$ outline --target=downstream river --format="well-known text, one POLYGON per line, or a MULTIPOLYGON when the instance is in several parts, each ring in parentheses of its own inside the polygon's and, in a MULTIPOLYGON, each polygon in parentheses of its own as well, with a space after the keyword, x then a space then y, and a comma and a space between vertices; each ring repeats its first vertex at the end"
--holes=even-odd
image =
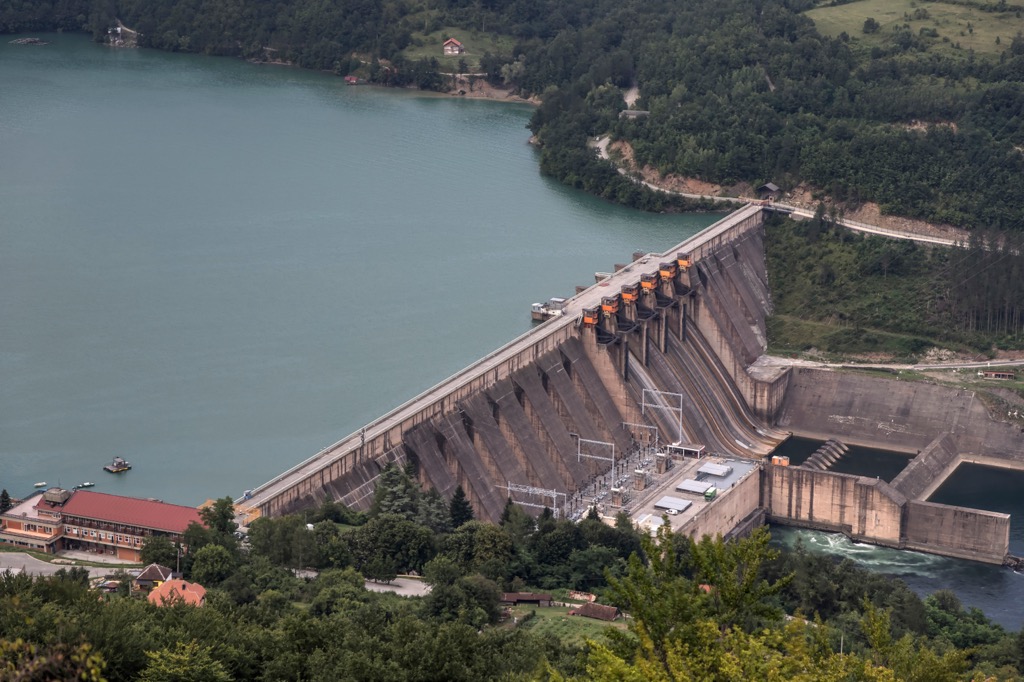
MULTIPOLYGON (((572 292, 636 250, 662 251, 719 218, 713 215, 655 216, 613 206, 540 177, 535 150, 527 144, 529 107, 343 85, 339 78, 287 68, 253 66, 240 61, 101 47, 80 36, 56 35, 46 47, 0 45, 0 487, 23 496, 39 481, 70 486, 89 479, 98 490, 193 504, 256 486, 529 329, 529 303, 572 292), (116 477, 100 470, 115 455, 131 460, 134 470, 116 477)), ((922 592, 948 586, 1010 627, 1020 627, 1024 577, 975 564, 856 546, 835 536, 805 535, 806 544, 900 575, 922 592)), ((793 542, 793 531, 782 531, 778 542, 793 542)))
POLYGON ((47 46, 16 46, 0 40, 0 422, 0 487, 23 496, 38 482, 71 486, 88 479, 107 491, 191 504, 253 488, 529 329, 530 303, 568 294, 639 250, 665 250, 717 219, 718 215, 651 215, 616 207, 541 177, 527 128, 531 107, 344 85, 340 78, 288 68, 254 66, 238 60, 104 48, 81 36, 52 35, 47 46), (114 455, 127 458, 135 468, 120 477, 101 471, 114 455))

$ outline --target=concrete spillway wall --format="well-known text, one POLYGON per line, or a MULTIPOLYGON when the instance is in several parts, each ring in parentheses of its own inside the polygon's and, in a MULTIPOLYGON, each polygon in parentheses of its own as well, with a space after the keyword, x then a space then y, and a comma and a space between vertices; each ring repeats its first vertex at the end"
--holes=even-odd
POLYGON ((910 500, 925 500, 946 477, 955 469, 959 462, 958 448, 951 434, 941 434, 916 456, 892 482, 893 486, 902 492, 910 500))
POLYGON ((766 465, 762 485, 762 503, 766 508, 769 520, 775 523, 842 533, 856 540, 903 549, 910 549, 991 563, 1001 564, 1009 550, 1009 515, 911 500, 890 484, 876 479, 802 468, 766 465))
POLYGON ((760 507, 761 476, 759 470, 754 470, 751 474, 742 479, 732 488, 720 492, 713 504, 706 506, 681 528, 679 532, 699 541, 705 535, 713 538, 719 535, 726 536, 760 507))
POLYGON ((1008 553, 1010 522, 1010 517, 1005 514, 918 501, 908 502, 904 532, 904 548, 963 558, 1001 564, 1008 553), (935 548, 942 548, 938 553, 935 548))
POLYGON ((770 520, 785 524, 843 533, 852 538, 893 547, 900 547, 903 508, 907 499, 885 482, 874 479, 795 467, 782 467, 768 465, 762 498, 770 520))
POLYGON ((905 381, 816 368, 792 368, 788 388, 775 424, 800 435, 824 440, 833 436, 847 443, 917 454, 926 448, 938 436, 949 433, 958 452, 965 457, 972 455, 1004 460, 1007 466, 1024 467, 1021 427, 994 421, 981 401, 970 391, 916 381, 905 381))
POLYGON ((705 249, 691 276, 691 284, 697 295, 692 298, 689 313, 695 325, 706 340, 712 352, 744 396, 746 402, 759 418, 773 421, 783 402, 788 384, 788 371, 768 379, 755 378, 748 371, 749 366, 767 349, 766 319, 772 310, 768 286, 767 270, 764 255, 764 238, 763 225, 759 224, 705 249))

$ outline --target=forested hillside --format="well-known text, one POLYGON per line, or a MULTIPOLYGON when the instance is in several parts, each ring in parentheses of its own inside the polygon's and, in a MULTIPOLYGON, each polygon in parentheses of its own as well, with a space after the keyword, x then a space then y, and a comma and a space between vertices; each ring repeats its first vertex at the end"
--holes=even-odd
MULTIPOLYGON (((190 525, 181 564, 185 577, 207 588, 205 606, 151 604, 123 580, 113 594, 95 591, 82 568, 66 569, 50 579, 0 573, 0 680, 96 679, 161 681, 288 680, 446 680, 636 680, 919 680, 923 682, 1017 678, 1024 667, 1024 638, 988 621, 978 610, 964 608, 953 594, 944 591, 921 600, 901 582, 798 550, 784 555, 770 547, 766 529, 734 542, 671 535, 666 523, 657 539, 639 535, 625 516, 613 528, 592 516, 578 523, 553 518, 549 511, 534 519, 510 503, 498 525, 480 524, 459 492, 449 501, 421 489, 408 471, 388 468, 379 481, 372 509, 364 515, 330 502, 304 515, 254 521, 246 543, 235 539, 231 499, 224 498, 200 512, 206 526, 190 525), (520 607, 508 613, 499 604, 501 590, 542 590, 566 600, 569 588, 587 589, 631 615, 626 624, 604 631, 602 622, 566 615, 566 608, 520 607), (364 589, 364 576, 390 582, 398 570, 420 572, 431 589, 424 597, 405 598, 364 589), (586 640, 566 637, 566 630, 588 633, 586 640), (297 578, 291 568, 318 569, 297 578), (546 628, 557 613, 561 630, 546 628)), ((146 542, 143 559, 174 566, 178 549, 158 537, 146 542)))
POLYGON ((1011 39, 997 61, 932 54, 922 39, 892 40, 890 47, 856 55, 844 38, 823 38, 800 12, 812 6, 809 1, 697 0, 693 2, 582 0, 517 0, 509 3, 449 0, 428 4, 405 1, 339 0, 335 2, 205 0, 183 3, 170 0, 67 0, 51 5, 0 1, 0 26, 5 31, 82 28, 101 36, 117 18, 141 32, 140 44, 163 49, 292 61, 306 67, 349 73, 370 62, 371 78, 384 82, 439 87, 430 63, 406 63, 400 54, 418 32, 443 24, 472 27, 513 36, 518 41, 511 55, 483 55, 479 63, 493 77, 545 98, 531 125, 545 146, 541 167, 566 182, 629 204, 651 203, 619 182, 584 146, 587 136, 612 130, 633 142, 638 161, 671 172, 725 184, 773 180, 784 187, 805 180, 843 201, 874 200, 891 212, 969 226, 1019 226, 1022 216, 1016 193, 1024 173, 1024 87, 1024 37, 1011 39), (653 112, 648 119, 626 122, 615 117, 623 105, 618 88, 637 82, 641 90, 640 106, 653 112))
POLYGON ((1019 6, 972 4, 972 11, 1000 12, 1007 18, 1007 38, 985 59, 968 50, 934 49, 941 41, 934 28, 914 33, 909 23, 895 26, 890 37, 875 38, 870 50, 852 48, 849 33, 824 38, 803 12, 815 6, 813 0, 517 0, 334 0, 327 2, 301 0, 59 0, 52 4, 0 0, 1 31, 86 30, 101 38, 117 19, 141 32, 141 46, 284 61, 343 74, 359 71, 378 83, 443 88, 436 59, 407 60, 402 50, 443 25, 509 36, 512 52, 473 57, 491 79, 544 98, 530 125, 543 145, 542 170, 570 184, 623 203, 660 211, 666 203, 621 178, 585 147, 587 137, 611 131, 633 143, 638 163, 720 184, 773 181, 785 188, 805 182, 847 202, 875 201, 892 213, 970 227, 1022 228, 1024 211, 1018 196, 1024 169, 1024 41, 1019 6), (620 89, 636 83, 640 90, 639 108, 651 111, 650 118, 626 121, 616 116, 624 106, 620 89))
POLYGON ((936 345, 970 353, 1021 348, 1024 343, 1024 241, 1019 233, 1008 236, 976 231, 964 249, 923 246, 917 243, 862 235, 834 226, 824 210, 814 219, 798 223, 777 217, 767 227, 766 254, 770 273, 786 273, 772 278, 773 314, 768 322, 770 342, 777 353, 812 349, 837 354, 882 353, 901 358, 918 358, 936 345))

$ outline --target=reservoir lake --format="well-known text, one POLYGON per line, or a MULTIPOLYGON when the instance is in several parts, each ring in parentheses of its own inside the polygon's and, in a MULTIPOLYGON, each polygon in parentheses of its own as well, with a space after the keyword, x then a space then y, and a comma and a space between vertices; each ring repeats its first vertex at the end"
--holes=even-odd
POLYGON ((0 45, 0 374, 0 486, 21 497, 38 481, 68 487, 88 479, 103 491, 194 505, 212 497, 239 496, 528 330, 530 303, 568 294, 638 250, 661 252, 722 217, 716 214, 654 215, 617 207, 539 176, 537 151, 528 144, 529 106, 345 85, 341 78, 291 68, 251 65, 240 60, 107 48, 75 35, 50 35, 46 46, 0 45), (134 470, 117 477, 101 471, 114 455, 129 459, 134 470))
MULTIPOLYGON (((21 497, 41 481, 68 486, 95 480, 97 490, 192 505, 255 487, 529 329, 529 304, 572 292, 636 251, 663 251, 718 219, 719 215, 652 215, 614 206, 540 176, 527 128, 531 107, 344 85, 340 78, 296 69, 251 65, 238 60, 105 48, 77 35, 49 35, 47 46, 0 45, 0 486, 21 497), (134 470, 116 477, 101 470, 115 455, 131 460, 134 470)), ((921 594, 948 587, 1008 627, 1021 627, 1024 576, 979 564, 852 544, 841 536, 773 528, 780 545, 796 541, 904 578, 921 594)), ((1023 540, 1016 523, 1012 543, 1019 554, 1023 540)))

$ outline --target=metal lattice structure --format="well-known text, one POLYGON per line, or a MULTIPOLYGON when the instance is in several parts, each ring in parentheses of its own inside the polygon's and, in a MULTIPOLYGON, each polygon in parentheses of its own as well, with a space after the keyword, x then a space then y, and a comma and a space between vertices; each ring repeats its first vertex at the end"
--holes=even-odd
POLYGON ((615 443, 579 438, 577 440, 577 460, 579 461, 584 457, 592 459, 610 462, 612 470, 614 470, 615 462, 615 443), (604 456, 588 452, 584 452, 584 444, 591 446, 604 446, 604 452, 610 452, 610 456, 604 456))
POLYGON ((559 513, 560 507, 558 503, 558 497, 562 497, 562 505, 565 505, 568 497, 566 493, 553 489, 546 489, 524 484, 519 484, 507 481, 506 489, 509 497, 516 504, 522 506, 542 509, 547 508, 551 509, 555 518, 559 518, 559 513), (540 503, 523 501, 515 499, 514 493, 519 493, 539 497, 541 501, 540 503), (546 498, 550 498, 553 503, 547 504, 544 502, 546 498))
POLYGON ((653 434, 652 448, 657 449, 659 444, 659 430, 657 426, 636 423, 622 422, 622 426, 628 429, 633 436, 634 440, 638 440, 636 436, 639 435, 638 433, 648 432, 653 434))
POLYGON ((678 431, 678 441, 684 440, 684 435, 682 425, 683 403, 684 398, 683 394, 678 393, 661 391, 644 388, 642 394, 642 413, 646 414, 648 408, 662 410, 675 413, 678 431), (671 397, 676 399, 678 406, 669 404, 665 397, 671 397), (652 401, 648 403, 648 395, 652 397, 652 401))

